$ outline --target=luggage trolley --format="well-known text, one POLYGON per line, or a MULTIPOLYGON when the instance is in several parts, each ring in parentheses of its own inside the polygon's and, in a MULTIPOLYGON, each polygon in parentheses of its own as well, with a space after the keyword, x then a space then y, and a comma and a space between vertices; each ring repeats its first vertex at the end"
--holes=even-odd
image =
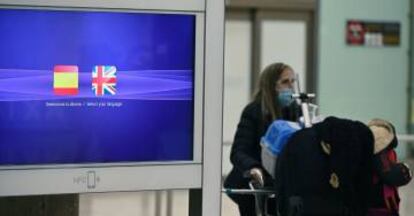
POLYGON ((276 194, 275 190, 263 188, 259 186, 254 186, 253 182, 249 182, 249 188, 251 189, 236 189, 226 188, 221 191, 227 194, 253 195, 254 195, 255 201, 255 206, 256 216, 275 216, 268 213, 268 204, 271 199, 271 198, 275 198, 276 194))
MULTIPOLYGON (((255 185, 251 180, 249 183, 249 189, 241 189, 223 188, 222 192, 227 194, 227 195, 231 194, 248 195, 254 195, 255 201, 255 210, 257 216, 277 216, 277 211, 275 215, 269 214, 268 209, 268 203, 271 201, 277 202, 275 201, 277 193, 273 188, 266 188, 255 185)), ((314 95, 316 94, 298 93, 291 96, 298 101, 301 107, 303 117, 302 122, 304 127, 307 128, 312 126, 312 120, 310 114, 309 106, 313 106, 312 108, 314 109, 312 115, 315 116, 315 109, 316 105, 310 104, 309 101, 316 96, 314 95)), ((274 179, 275 174, 274 172, 277 158, 269 154, 266 149, 262 148, 262 159, 264 168, 269 172, 274 179)))

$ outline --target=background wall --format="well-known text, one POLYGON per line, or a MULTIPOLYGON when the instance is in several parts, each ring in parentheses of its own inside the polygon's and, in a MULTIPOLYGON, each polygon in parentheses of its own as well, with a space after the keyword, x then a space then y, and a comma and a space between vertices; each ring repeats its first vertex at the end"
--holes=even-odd
MULTIPOLYGON (((409 62, 409 20, 410 0, 399 0, 395 1, 385 0, 320 0, 319 10, 318 71, 318 93, 317 98, 323 115, 332 115, 360 120, 365 122, 374 117, 379 117, 392 121, 396 126, 398 133, 406 133, 408 122, 407 110, 409 62), (392 21, 401 23, 401 42, 399 47, 353 47, 346 45, 345 37, 346 23, 347 19, 359 19, 369 21, 392 21)), ((401 148, 398 153, 405 154, 405 149, 401 148)))
MULTIPOLYGON (((411 104, 410 117, 410 133, 414 133, 414 90, 413 86, 414 82, 414 75, 413 77, 414 71, 414 54, 413 56, 414 45, 414 0, 411 0, 411 20, 410 18, 411 24, 410 26, 411 30, 410 38, 411 48, 411 53, 410 51, 411 59, 411 65, 410 63, 411 69, 411 78, 410 80, 411 84, 410 88, 411 88, 411 96, 410 100, 411 104)), ((411 156, 414 156, 414 147, 413 143, 410 147, 411 151, 411 156)))
POLYGON ((260 22, 261 28, 261 43, 260 48, 261 54, 260 71, 264 70, 266 66, 275 62, 282 62, 291 66, 294 71, 298 74, 300 88, 302 91, 306 91, 307 65, 306 66, 307 44, 306 32, 307 28, 305 20, 281 20, 276 18, 265 18, 260 22))
POLYGON ((251 59, 250 57, 252 50, 251 44, 252 38, 251 32, 252 26, 248 16, 239 16, 239 17, 226 20, 225 47, 225 57, 224 78, 225 82, 224 86, 223 117, 223 148, 222 173, 225 175, 231 171, 230 157, 230 153, 231 147, 241 112, 250 99, 251 65, 251 59))

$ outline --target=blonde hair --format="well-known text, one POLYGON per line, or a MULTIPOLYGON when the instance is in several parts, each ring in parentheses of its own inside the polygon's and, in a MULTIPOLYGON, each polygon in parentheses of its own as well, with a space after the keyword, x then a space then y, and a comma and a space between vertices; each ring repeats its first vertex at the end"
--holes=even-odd
POLYGON ((276 83, 280 78, 282 73, 287 69, 291 69, 290 66, 283 63, 274 63, 267 66, 262 72, 260 77, 259 84, 254 97, 254 100, 261 103, 262 110, 264 121, 269 115, 271 121, 278 119, 281 115, 281 108, 279 102, 275 99, 278 94, 276 90, 276 83))

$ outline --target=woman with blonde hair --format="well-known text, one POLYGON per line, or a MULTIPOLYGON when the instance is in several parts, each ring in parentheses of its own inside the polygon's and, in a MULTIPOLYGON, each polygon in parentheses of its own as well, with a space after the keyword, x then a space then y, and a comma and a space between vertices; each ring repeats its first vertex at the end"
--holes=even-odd
MULTIPOLYGON (((248 188, 248 183, 250 180, 261 185, 270 185, 272 181, 270 176, 265 170, 262 165, 260 139, 265 133, 268 127, 274 120, 281 119, 295 121, 298 119, 300 111, 299 107, 292 98, 293 90, 294 92, 295 75, 291 67, 283 63, 273 63, 265 68, 261 74, 258 88, 252 101, 243 110, 237 129, 231 151, 230 159, 232 163, 233 168, 225 181, 224 186, 228 188, 236 188, 243 189, 248 188)), ((241 216, 250 216, 255 215, 255 204, 253 195, 229 195, 238 205, 241 216)))

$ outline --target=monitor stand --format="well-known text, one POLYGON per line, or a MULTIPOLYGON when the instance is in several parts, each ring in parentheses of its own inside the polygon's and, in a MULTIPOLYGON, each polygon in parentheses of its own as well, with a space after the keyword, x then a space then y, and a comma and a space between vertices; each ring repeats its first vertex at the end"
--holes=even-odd
POLYGON ((57 216, 55 215, 64 216, 79 216, 79 209, 78 211, 79 204, 79 194, 67 194, 63 195, 53 195, 31 196, 9 197, 0 197, 0 215, 5 215, 24 216, 28 215, 33 216, 57 216))

